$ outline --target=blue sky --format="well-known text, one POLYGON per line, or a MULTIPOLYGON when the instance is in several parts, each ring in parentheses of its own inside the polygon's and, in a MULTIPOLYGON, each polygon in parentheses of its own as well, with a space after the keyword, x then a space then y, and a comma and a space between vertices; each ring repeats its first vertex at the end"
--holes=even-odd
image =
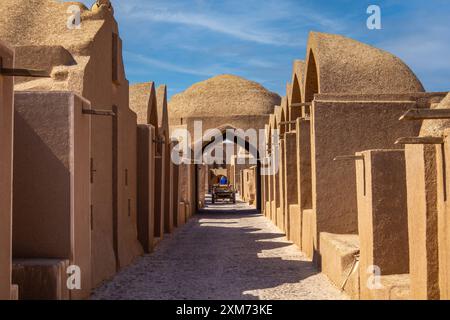
MULTIPOLYGON (((286 83, 290 80, 293 59, 304 59, 308 32, 312 30, 345 35, 394 53, 406 62, 418 76, 428 91, 450 91, 450 0, 392 0, 386 1, 342 0, 325 1, 321 0, 113 0, 116 18, 119 23, 121 36, 124 42, 124 54, 127 76, 131 83, 150 81, 168 85, 170 95, 183 91, 194 83, 222 73, 235 74, 258 82, 271 90, 284 96, 286 83), (367 7, 372 4, 380 5, 382 12, 382 30, 367 30, 367 7)), ((95 1, 83 1, 88 5, 95 1)))

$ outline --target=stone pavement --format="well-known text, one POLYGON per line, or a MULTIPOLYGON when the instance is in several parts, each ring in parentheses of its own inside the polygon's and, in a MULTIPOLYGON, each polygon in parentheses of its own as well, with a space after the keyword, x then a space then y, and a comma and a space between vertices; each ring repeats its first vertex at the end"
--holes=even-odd
POLYGON ((234 206, 226 204, 209 205, 201 214, 197 215, 184 226, 163 240, 152 254, 140 258, 131 266, 123 270, 93 293, 92 299, 166 299, 170 300, 199 299, 241 300, 262 299, 305 299, 309 300, 324 299, 348 299, 339 290, 332 286, 326 277, 318 272, 310 261, 306 259, 296 246, 287 241, 283 234, 269 221, 246 204, 240 203, 234 206))

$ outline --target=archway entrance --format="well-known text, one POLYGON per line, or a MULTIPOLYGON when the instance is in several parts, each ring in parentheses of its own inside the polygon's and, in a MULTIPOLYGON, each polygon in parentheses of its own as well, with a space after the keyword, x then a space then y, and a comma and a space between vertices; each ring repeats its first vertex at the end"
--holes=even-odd
MULTIPOLYGON (((230 143, 234 144, 235 154, 238 147, 239 147, 245 150, 253 159, 255 163, 255 205, 257 212, 261 212, 262 205, 261 182, 261 160, 257 144, 255 145, 251 143, 246 139, 236 134, 230 134, 230 132, 235 132, 235 128, 230 127, 220 128, 222 135, 218 142, 214 136, 211 140, 203 142, 201 150, 202 155, 201 160, 208 150, 208 149, 218 144, 223 144, 230 143)), ((202 193, 205 191, 202 185, 199 172, 204 169, 204 165, 195 164, 195 186, 196 190, 195 195, 195 202, 197 207, 197 211, 202 208, 199 206, 202 193)), ((230 159, 230 155, 223 156, 224 163, 215 163, 214 166, 226 167, 228 165, 226 160, 230 159)), ((236 181, 228 175, 226 177, 228 182, 232 181, 235 183, 236 181)))

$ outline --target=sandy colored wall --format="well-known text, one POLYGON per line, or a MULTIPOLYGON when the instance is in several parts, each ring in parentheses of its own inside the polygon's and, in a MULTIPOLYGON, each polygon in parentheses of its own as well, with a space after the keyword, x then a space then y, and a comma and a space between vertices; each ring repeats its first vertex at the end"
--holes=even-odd
POLYGON ((436 190, 437 186, 436 149, 434 145, 408 145, 405 147, 407 167, 408 222, 410 242, 410 266, 411 288, 411 298, 424 300, 429 299, 439 299, 439 269, 438 246, 438 227, 437 194, 436 190))
MULTIPOLYGON (((13 125, 13 77, 4 77, 0 75, 0 171, 0 300, 9 300, 11 287, 11 240, 12 196, 12 181, 13 125)), ((0 57, 4 67, 11 67, 14 65, 13 56, 13 51, 0 41, 0 57)))
POLYGON ((14 194, 13 257, 18 258, 65 258, 82 269, 82 290, 70 292, 73 299, 85 298, 89 296, 91 287, 91 258, 90 237, 91 225, 90 209, 89 142, 90 117, 82 114, 82 108, 90 108, 88 102, 71 93, 55 92, 24 92, 15 94, 15 129, 14 194))
POLYGON ((440 295, 441 299, 448 300, 450 299, 450 213, 449 204, 447 200, 449 195, 450 181, 448 177, 448 173, 450 169, 450 156, 449 143, 450 132, 448 129, 444 132, 445 140, 444 147, 438 146, 439 149, 444 150, 444 152, 439 152, 437 158, 437 170, 438 182, 437 186, 438 194, 438 229, 439 261, 439 275, 440 295))
POLYGON ((180 187, 179 176, 179 171, 180 167, 171 161, 170 174, 171 179, 173 187, 173 192, 171 193, 170 206, 170 211, 172 215, 173 223, 174 228, 179 226, 178 215, 178 209, 180 198, 179 191, 180 187))
MULTIPOLYGON (((401 115, 408 110, 417 106, 416 102, 400 101, 384 102, 380 101, 356 102, 322 101, 317 100, 312 104, 311 121, 312 189, 313 208, 316 221, 316 231, 314 243, 316 249, 320 250, 318 239, 320 232, 325 232, 341 234, 357 234, 357 214, 355 164, 351 161, 332 161, 336 156, 353 154, 361 150, 395 148, 394 143, 398 137, 409 136, 418 136, 420 124, 414 122, 398 121, 401 115)), ((317 261, 319 262, 321 256, 317 255, 317 261)))
POLYGON ((312 193, 311 170, 311 146, 310 121, 303 119, 297 119, 296 126, 296 145, 297 167, 297 192, 299 208, 299 218, 298 218, 300 234, 300 243, 298 244, 311 259, 313 256, 308 254, 312 251, 302 248, 311 248, 312 239, 306 236, 311 234, 310 224, 305 224, 306 218, 308 222, 312 222, 312 213, 306 213, 306 210, 310 210, 312 207, 312 193), (302 243, 304 239, 309 243, 304 247, 302 243))
POLYGON ((165 206, 164 208, 165 201, 165 197, 164 193, 165 189, 165 145, 161 145, 160 153, 157 153, 155 161, 155 186, 154 190, 155 194, 155 211, 154 234, 155 238, 162 238, 164 234, 164 214, 165 206))
MULTIPOLYGON (((273 186, 273 182, 272 175, 266 175, 266 217, 271 220, 272 218, 272 204, 273 192, 272 194, 273 186)), ((269 158, 267 158, 265 163, 269 163, 269 158)))
POLYGON ((299 216, 300 214, 298 208, 291 208, 298 205, 298 191, 297 158, 297 154, 296 149, 297 145, 296 141, 297 137, 296 132, 286 133, 285 137, 284 176, 285 183, 284 186, 286 215, 286 222, 285 222, 288 239, 299 239, 301 231, 300 232, 299 216))
MULTIPOLYGON (((119 109, 128 107, 128 82, 125 78, 122 57, 122 45, 120 37, 115 37, 117 46, 113 45, 113 34, 118 34, 118 26, 111 14, 92 15, 89 11, 83 12, 83 27, 78 30, 68 30, 65 26, 65 13, 68 5, 55 2, 47 2, 42 6, 37 3, 31 3, 27 10, 36 10, 42 18, 33 22, 30 28, 19 28, 8 20, 3 23, 0 32, 10 39, 14 44, 19 46, 20 60, 27 67, 45 69, 49 71, 53 68, 53 78, 30 81, 35 79, 21 79, 16 86, 16 90, 49 90, 53 91, 66 90, 75 92, 90 101, 93 109, 111 110, 115 104, 119 109), (51 28, 44 22, 52 19, 60 22, 52 24, 51 28), (113 80, 113 74, 118 76, 113 80)), ((114 229, 113 216, 117 210, 117 200, 114 196, 113 184, 115 184, 113 170, 113 122, 110 117, 92 117, 91 144, 91 155, 93 167, 93 179, 91 192, 92 200, 93 227, 92 232, 93 282, 96 285, 112 276, 116 271, 117 244, 114 248, 114 229)), ((17 6, 9 2, 11 13, 18 19, 24 19, 27 11, 15 10, 17 6)))
POLYGON ((358 205, 358 230, 360 245, 360 267, 361 299, 370 299, 372 289, 367 286, 370 274, 367 270, 372 266, 378 266, 382 276, 386 275, 405 274, 409 273, 408 215, 407 208, 405 155, 404 150, 373 150, 360 153, 365 159, 356 161, 356 173, 358 205))
POLYGON ((143 249, 138 240, 137 233, 137 137, 137 117, 135 113, 128 109, 123 108, 118 110, 118 137, 119 145, 118 149, 117 188, 118 213, 117 218, 117 231, 118 251, 119 267, 122 268, 132 263, 135 258, 143 253, 143 249))
POLYGON ((279 157, 280 161, 280 165, 279 170, 277 176, 278 180, 279 204, 277 214, 277 225, 284 233, 286 230, 285 220, 286 215, 285 204, 286 206, 285 187, 286 182, 285 177, 285 160, 286 156, 285 151, 285 141, 284 136, 280 140, 280 146, 279 151, 280 155, 279 157))
POLYGON ((198 183, 197 198, 199 202, 199 207, 204 207, 205 205, 205 198, 206 194, 208 191, 210 174, 209 170, 209 166, 205 165, 198 165, 197 168, 197 177, 198 183))
POLYGON ((172 164, 171 157, 171 146, 168 136, 166 137, 165 152, 165 169, 164 178, 166 182, 164 190, 164 233, 172 233, 174 224, 173 219, 173 215, 170 210, 171 206, 171 200, 173 196, 173 188, 174 190, 173 180, 171 177, 171 168, 172 164))
POLYGON ((241 129, 246 130, 252 128, 257 130, 265 128, 265 124, 269 121, 269 115, 251 115, 247 116, 243 115, 235 116, 222 116, 218 115, 213 117, 193 118, 183 118, 183 124, 188 126, 187 127, 191 134, 192 139, 194 139, 194 121, 202 121, 202 128, 205 133, 206 130, 223 127, 225 125, 229 125, 237 129, 241 129))
POLYGON ((154 203, 155 153, 155 145, 153 141, 155 137, 155 128, 150 125, 138 125, 138 165, 137 188, 138 192, 137 215, 138 238, 145 252, 151 252, 153 248, 154 238, 154 203))
POLYGON ((241 189, 240 180, 240 175, 241 171, 248 169, 256 164, 249 164, 248 160, 246 160, 246 164, 237 164, 237 163, 232 167, 234 167, 233 172, 234 170, 234 185, 237 190, 239 190, 241 189))
POLYGON ((261 201, 262 205, 261 212, 265 217, 266 215, 266 178, 265 176, 261 176, 261 201))

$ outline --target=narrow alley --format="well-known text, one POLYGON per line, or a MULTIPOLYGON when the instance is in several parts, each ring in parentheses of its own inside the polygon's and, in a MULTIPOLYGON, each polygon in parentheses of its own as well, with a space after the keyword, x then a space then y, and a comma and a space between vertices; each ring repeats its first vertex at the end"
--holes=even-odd
POLYGON ((322 299, 346 299, 345 295, 329 283, 325 275, 318 273, 312 263, 267 219, 260 215, 251 207, 242 202, 235 205, 223 204, 209 205, 180 229, 163 240, 153 253, 140 258, 134 264, 118 273, 112 281, 106 283, 95 291, 92 299, 164 299, 174 300, 193 299, 197 300, 206 299, 232 300, 237 299, 305 299, 309 300, 322 299))

